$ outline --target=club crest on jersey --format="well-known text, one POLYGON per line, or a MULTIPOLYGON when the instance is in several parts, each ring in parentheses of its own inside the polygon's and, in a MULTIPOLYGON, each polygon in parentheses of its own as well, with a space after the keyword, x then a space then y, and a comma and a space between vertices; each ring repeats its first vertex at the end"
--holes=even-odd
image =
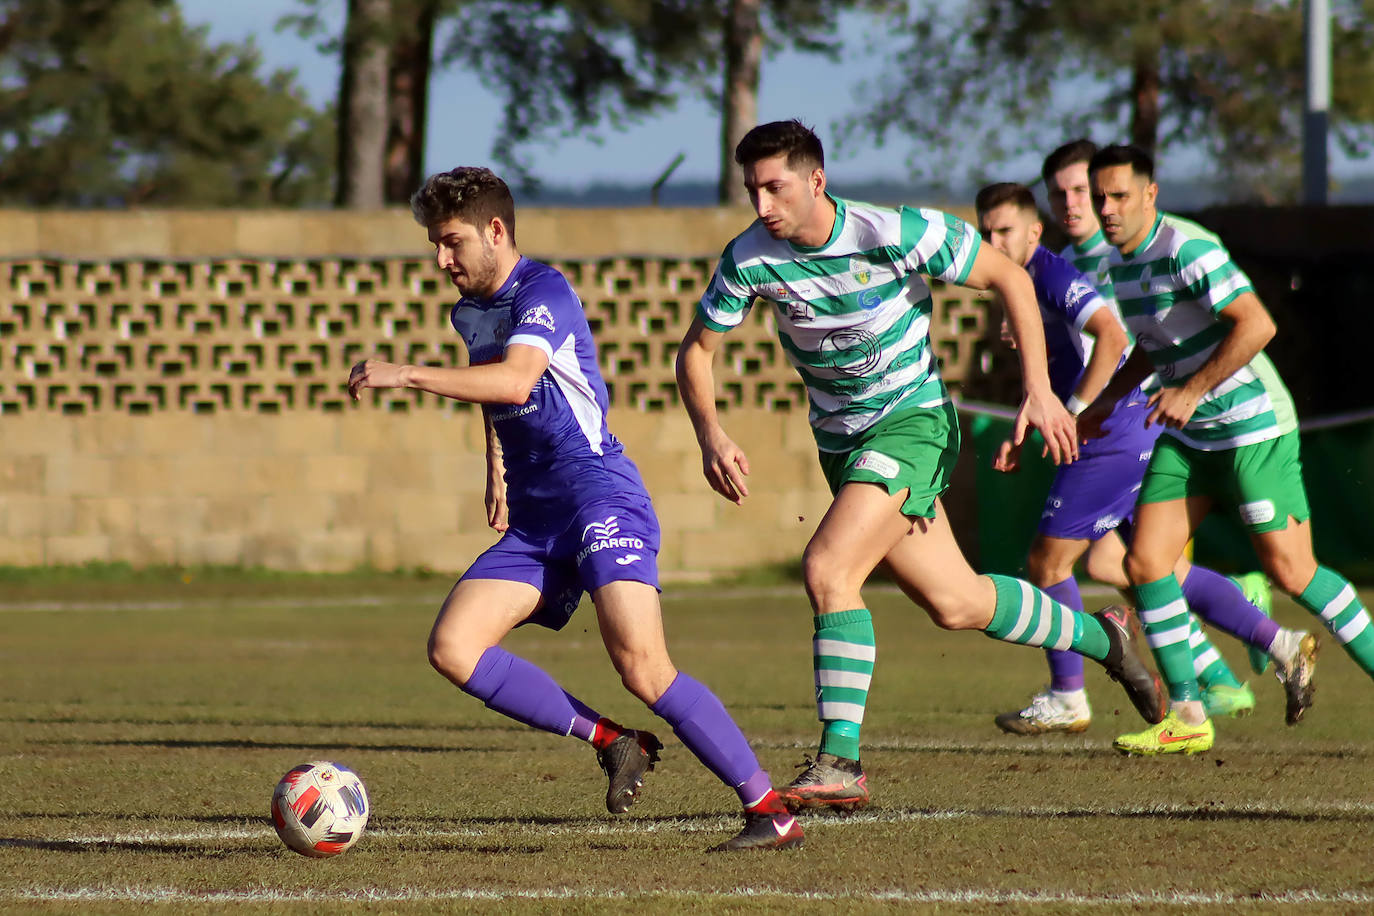
POLYGON ((872 280, 872 266, 870 261, 861 255, 855 255, 850 258, 849 265, 849 269, 853 277, 861 285, 866 285, 872 280))
POLYGON ((547 306, 540 304, 522 315, 519 324, 524 325, 538 325, 546 328, 551 331, 555 330, 554 318, 547 306))

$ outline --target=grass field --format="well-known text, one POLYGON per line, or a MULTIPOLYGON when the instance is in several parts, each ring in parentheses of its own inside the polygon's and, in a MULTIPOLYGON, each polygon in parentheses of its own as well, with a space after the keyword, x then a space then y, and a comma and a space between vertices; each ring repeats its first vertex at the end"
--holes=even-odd
MULTIPOLYGON (((1111 738, 1140 725, 1115 686, 1091 669, 1095 724, 1076 738, 1015 739, 992 727, 993 714, 1021 703, 1045 678, 1042 654, 970 634, 940 632, 893 590, 871 592, 880 649, 864 743, 874 804, 853 817, 808 817, 804 850, 723 857, 703 851, 737 829, 736 801, 658 724, 668 749, 630 815, 606 814, 603 778, 587 745, 517 727, 446 684, 424 662, 424 639, 448 580, 424 577, 188 578, 187 582, 135 577, 0 580, 0 911, 317 913, 782 911, 1099 912, 1369 912, 1374 906, 1370 851, 1374 824, 1374 707, 1371 684, 1328 638, 1319 664, 1317 703, 1299 728, 1284 727, 1281 689, 1270 675, 1257 680, 1258 715, 1220 724, 1216 749, 1195 759, 1132 760, 1112 753, 1111 738), (345 762, 365 778, 374 804, 370 828, 356 848, 333 860, 306 860, 281 847, 266 817, 272 786, 294 763, 321 757, 345 762)), ((776 782, 787 782, 816 739, 809 652, 810 618, 798 587, 669 588, 664 607, 675 662, 712 686, 738 718, 776 782)), ((585 606, 564 633, 517 632, 508 643, 607 714, 638 726, 656 721, 618 686, 585 606)), ((1239 644, 1216 637, 1236 671, 1249 675, 1239 644)), ((1285 601, 1275 612, 1286 623, 1307 623, 1306 614, 1285 601)))

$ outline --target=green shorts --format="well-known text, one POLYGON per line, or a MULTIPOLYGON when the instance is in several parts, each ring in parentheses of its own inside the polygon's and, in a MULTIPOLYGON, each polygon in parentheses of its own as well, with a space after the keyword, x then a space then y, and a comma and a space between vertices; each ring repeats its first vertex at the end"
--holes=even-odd
POLYGON ((1298 432, 1290 432, 1278 438, 1229 450, 1205 451, 1189 447, 1170 435, 1159 436, 1138 496, 1138 503, 1158 503, 1195 496, 1205 496, 1236 507, 1241 523, 1254 533, 1284 530, 1290 517, 1303 522, 1311 516, 1302 477, 1298 432))
POLYGON ((865 482, 880 485, 890 494, 909 491, 900 511, 908 517, 935 518, 934 501, 948 486, 959 454, 960 434, 954 405, 948 403, 935 407, 919 407, 900 410, 853 437, 851 450, 843 452, 819 452, 822 470, 833 495, 847 482, 865 482))

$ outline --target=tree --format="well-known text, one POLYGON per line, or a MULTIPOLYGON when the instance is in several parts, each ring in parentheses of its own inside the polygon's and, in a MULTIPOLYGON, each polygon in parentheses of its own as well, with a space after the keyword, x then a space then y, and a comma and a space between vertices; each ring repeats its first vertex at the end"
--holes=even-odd
POLYGON ((384 196, 387 203, 406 203, 423 181, 428 87, 433 51, 435 24, 439 9, 438 0, 393 0, 396 10, 396 25, 388 60, 387 129, 385 160, 384 196))
POLYGON ((339 105, 335 205, 352 209, 376 209, 383 205, 387 146, 390 73, 389 54, 389 24, 392 20, 391 0, 348 0, 348 10, 342 41, 342 63, 339 105))
MULTIPOLYGON (((1185 4, 1162 0, 1098 0, 1090 5, 1064 0, 965 0, 963 10, 927 4, 911 13, 903 27, 909 42, 898 58, 898 71, 871 90, 877 103, 846 126, 881 141, 896 131, 923 141, 922 161, 910 163, 919 175, 958 169, 958 162, 996 163, 1019 151, 1050 149, 1069 137, 1092 133, 1111 142, 1125 137, 1149 149, 1193 145, 1205 152, 1234 188, 1271 197, 1296 191, 1303 86, 1301 2, 1206 0, 1185 4)), ((1334 0, 1332 127, 1338 143, 1350 154, 1365 155, 1374 136, 1374 1, 1334 0)))
POLYGON ((331 142, 321 128, 328 116, 311 108, 289 71, 259 77, 260 57, 253 43, 208 45, 204 29, 187 28, 172 0, 0 0, 0 202, 15 207, 312 205, 326 199, 331 142))
POLYGON ((469 65, 503 100, 503 120, 491 154, 526 182, 533 177, 520 149, 534 141, 598 129, 605 120, 614 129, 673 104, 683 90, 705 93, 721 110, 721 148, 718 185, 721 203, 745 201, 732 151, 740 136, 756 122, 758 86, 764 49, 786 44, 808 53, 836 55, 840 47, 833 37, 841 10, 883 11, 903 6, 898 0, 564 0, 470 0, 457 10, 454 29, 440 59, 469 65))

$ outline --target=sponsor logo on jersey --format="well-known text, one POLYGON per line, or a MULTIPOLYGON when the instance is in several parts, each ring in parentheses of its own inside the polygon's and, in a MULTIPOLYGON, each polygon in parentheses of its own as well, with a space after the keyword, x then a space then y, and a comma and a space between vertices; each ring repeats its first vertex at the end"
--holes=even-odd
POLYGON ((1276 516, 1276 509, 1272 501, 1267 499, 1241 504, 1239 508, 1239 513, 1243 522, 1248 525, 1264 524, 1273 521, 1276 516))
POLYGON ((853 466, 857 470, 868 470, 888 480, 895 479, 900 470, 900 464, 891 457, 873 450, 866 450, 859 455, 853 466))
POLYGON ((813 308, 807 302, 795 301, 778 302, 777 306, 780 312, 784 313, 790 322, 799 323, 813 321, 816 316, 813 308))
POLYGON ((1070 284, 1065 294, 1065 305, 1070 309, 1076 309, 1096 291, 1083 279, 1075 278, 1070 284))
MULTIPOLYGON (((582 536, 584 547, 576 554, 575 561, 578 565, 587 557, 594 553, 607 549, 619 549, 642 550, 646 547, 641 538, 633 536, 621 536, 617 516, 611 516, 600 522, 593 522, 585 527, 582 536)), ((634 559, 617 558, 617 562, 624 566, 640 557, 626 554, 634 559)))
POLYGON ((555 325, 553 315, 547 306, 540 304, 522 315, 519 323, 521 326, 528 325, 538 325, 546 328, 551 331, 555 331, 555 325))
POLYGON ((619 565, 625 566, 635 562, 641 558, 640 555, 632 553, 616 558, 616 563, 619 565))
POLYGON ((849 265, 849 269, 853 277, 861 285, 866 286, 872 278, 872 266, 870 261, 861 255, 855 255, 850 258, 849 265))

